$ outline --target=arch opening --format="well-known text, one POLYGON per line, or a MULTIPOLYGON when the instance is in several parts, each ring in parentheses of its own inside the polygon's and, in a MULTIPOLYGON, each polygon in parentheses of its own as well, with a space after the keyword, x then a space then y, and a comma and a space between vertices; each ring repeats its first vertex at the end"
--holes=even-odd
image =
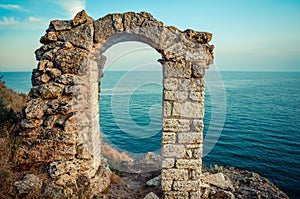
MULTIPOLYGON (((162 66, 157 60, 162 57, 153 48, 143 43, 130 41, 128 42, 119 42, 109 47, 102 55, 106 57, 106 61, 103 70, 103 76, 100 80, 99 105, 100 130, 102 134, 102 144, 103 152, 112 167, 117 167, 122 170, 116 161, 112 159, 113 156, 121 157, 126 161, 134 159, 135 160, 140 159, 149 154, 154 153, 161 156, 162 117, 162 102, 163 98, 162 75, 162 66), (123 150, 123 152, 120 156, 116 156, 117 151, 109 148, 107 144, 118 150, 120 154, 123 150)), ((156 162, 156 169, 160 169, 161 162, 156 162)))

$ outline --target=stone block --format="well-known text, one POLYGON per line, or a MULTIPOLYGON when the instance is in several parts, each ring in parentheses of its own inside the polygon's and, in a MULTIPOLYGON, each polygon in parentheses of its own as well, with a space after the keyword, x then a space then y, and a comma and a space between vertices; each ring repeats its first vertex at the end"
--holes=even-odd
POLYGON ((203 137, 202 138, 202 133, 194 132, 189 132, 187 133, 179 133, 178 136, 178 143, 181 144, 193 144, 202 143, 203 137))
POLYGON ((44 111, 45 104, 43 100, 39 98, 35 98, 37 99, 32 99, 29 101, 28 101, 24 110, 27 119, 34 119, 32 118, 40 119, 42 118, 44 114, 43 109, 44 111))
POLYGON ((178 79, 176 78, 164 78, 163 82, 163 86, 165 90, 167 90, 174 91, 178 89, 178 79))
POLYGON ((204 92, 190 92, 190 95, 189 96, 191 100, 195 101, 204 102, 204 92))
MULTIPOLYGON (((176 62, 169 61, 165 62, 161 62, 163 66, 163 73, 164 77, 169 78, 189 78, 191 77, 191 65, 183 61, 184 62, 176 62)), ((168 51, 164 52, 167 53, 167 52, 168 51)), ((173 47, 175 47, 174 45, 173 47)), ((171 52, 170 50, 169 52, 171 52)))
POLYGON ((111 15, 108 15, 95 21, 94 22, 94 39, 96 43, 102 43, 106 40, 111 36, 115 34, 116 32, 115 27, 114 29, 113 23, 114 23, 111 17, 111 15))
POLYGON ((203 148, 202 144, 197 148, 191 149, 192 153, 192 157, 195 158, 200 159, 202 156, 203 152, 203 148))
POLYGON ((164 158, 162 161, 162 168, 173 168, 175 165, 175 159, 173 158, 164 158))
POLYGON ((168 157, 182 158, 184 157, 186 153, 186 149, 185 149, 184 145, 172 144, 165 144, 164 146, 163 144, 162 151, 163 157, 169 158, 168 157))
POLYGON ((204 88, 205 84, 204 79, 199 79, 192 78, 188 79, 179 79, 178 86, 179 90, 182 90, 194 92, 200 92, 204 91, 204 88))
POLYGON ((203 63, 203 65, 197 65, 193 64, 192 69, 192 76, 196 78, 203 78, 205 74, 206 64, 207 63, 203 63))
POLYGON ((161 185, 162 190, 165 191, 171 191, 172 189, 173 180, 162 180, 161 185))
POLYGON ((163 104, 163 117, 166 118, 171 116, 172 112, 172 102, 164 101, 163 104))
POLYGON ((199 119, 198 120, 196 119, 197 120, 192 120, 191 125, 191 130, 194 131, 198 132, 202 132, 204 127, 203 121, 199 119))
POLYGON ((66 42, 70 42, 72 45, 77 47, 82 48, 89 50, 92 46, 93 44, 93 40, 94 28, 92 22, 88 22, 90 23, 83 24, 77 27, 67 31, 64 31, 58 32, 57 37, 58 40, 66 42))
POLYGON ((182 119, 179 120, 178 132, 186 132, 190 131, 190 120, 182 119))
POLYGON ((186 118, 193 118, 197 119, 198 118, 202 118, 203 112, 203 108, 202 104, 201 104, 197 102, 181 102, 183 103, 178 102, 174 102, 173 105, 172 115, 177 117, 186 118))
POLYGON ((180 102, 184 101, 188 98, 189 94, 188 91, 172 91, 164 90, 164 100, 174 101, 178 101, 180 102))
POLYGON ((202 166, 202 160, 200 159, 177 159, 176 162, 176 168, 183 169, 200 169, 202 166))
POLYGON ((175 180, 173 186, 173 190, 178 191, 198 191, 200 188, 200 180, 195 180, 183 181, 179 181, 175 180))
POLYGON ((200 199, 201 197, 201 191, 200 190, 195 192, 190 192, 190 198, 188 199, 200 199))
POLYGON ((201 168, 197 168, 199 169, 195 169, 189 170, 191 179, 194 180, 200 180, 202 172, 200 171, 202 171, 201 168))
POLYGON ((55 78, 60 76, 61 75, 61 71, 59 69, 55 68, 48 68, 47 67, 46 72, 51 78, 55 78))
POLYGON ((64 88, 63 85, 58 84, 54 83, 47 83, 49 84, 44 84, 40 86, 39 86, 38 90, 42 98, 46 99, 50 99, 57 98, 60 96, 61 96, 63 89, 64 88))
POLYGON ((168 192, 164 192, 164 199, 188 199, 189 197, 189 193, 185 191, 180 191, 182 192, 176 191, 170 191, 168 192))
POLYGON ((178 132, 179 126, 179 120, 177 119, 165 119, 164 117, 163 121, 163 125, 162 127, 164 132, 178 132))
POLYGON ((189 175, 188 174, 188 170, 184 169, 163 169, 162 172, 162 180, 188 180, 189 175))
POLYGON ((162 134, 162 144, 175 144, 176 140, 176 133, 172 133, 164 132, 162 134))

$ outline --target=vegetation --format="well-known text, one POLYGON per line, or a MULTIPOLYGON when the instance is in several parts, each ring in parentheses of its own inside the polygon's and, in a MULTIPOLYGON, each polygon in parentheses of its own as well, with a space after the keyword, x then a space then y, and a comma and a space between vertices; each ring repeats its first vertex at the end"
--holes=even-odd
POLYGON ((15 92, 11 89, 7 88, 4 81, 2 80, 2 76, 0 76, 0 198, 10 198, 9 193, 13 193, 11 184, 12 184, 14 177, 14 173, 12 168, 13 166, 11 162, 12 156, 16 145, 15 134, 18 130, 22 111, 22 107, 24 106, 26 99, 26 95, 15 92))

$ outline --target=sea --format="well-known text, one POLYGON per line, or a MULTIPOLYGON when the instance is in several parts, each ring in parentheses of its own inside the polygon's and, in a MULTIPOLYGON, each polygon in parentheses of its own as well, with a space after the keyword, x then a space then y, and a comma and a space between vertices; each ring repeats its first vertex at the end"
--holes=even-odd
MULTIPOLYGON (((226 98, 218 98, 212 90, 206 90, 205 94, 204 140, 210 133, 215 131, 213 147, 204 146, 205 156, 202 162, 207 166, 216 165, 232 166, 258 173, 267 178, 292 198, 300 198, 300 72, 220 72, 221 81, 219 85, 224 86, 221 90, 226 98), (211 120, 216 117, 214 106, 218 105, 215 101, 222 101, 225 106, 222 113, 216 113, 223 118, 224 124, 214 125, 211 120), (215 125, 213 129, 208 128, 215 125)), ((101 80, 101 87, 99 104, 100 110, 100 127, 105 141, 122 151, 126 151, 134 156, 152 151, 160 154, 161 145, 162 73, 155 71, 132 72, 120 71, 105 71, 104 76, 101 80)), ((28 93, 31 87, 31 72, 0 72, 7 86, 19 92, 28 93)), ((207 87, 214 88, 209 84, 207 87)))

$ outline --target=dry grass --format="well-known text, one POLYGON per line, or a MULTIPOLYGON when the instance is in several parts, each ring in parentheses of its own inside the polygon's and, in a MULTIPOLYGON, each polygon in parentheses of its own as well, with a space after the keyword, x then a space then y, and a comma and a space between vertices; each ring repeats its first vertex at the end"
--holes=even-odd
POLYGON ((26 95, 15 92, 13 90, 6 87, 5 82, 2 81, 0 76, 0 198, 15 198, 15 191, 12 185, 13 182, 20 177, 18 173, 14 171, 14 166, 12 162, 12 157, 16 148, 18 144, 15 134, 19 129, 19 125, 21 113, 26 100, 26 95))

